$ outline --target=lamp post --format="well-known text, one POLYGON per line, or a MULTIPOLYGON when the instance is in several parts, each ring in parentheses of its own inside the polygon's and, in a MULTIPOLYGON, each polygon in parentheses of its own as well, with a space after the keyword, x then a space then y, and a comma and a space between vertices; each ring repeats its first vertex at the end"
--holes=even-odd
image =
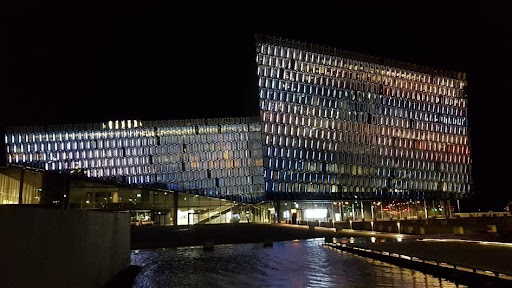
POLYGON ((341 221, 344 221, 343 213, 343 209, 342 208, 344 204, 344 202, 339 202, 338 205, 339 203, 338 209, 339 207, 338 211, 339 209, 340 217, 341 221))
POLYGON ((166 224, 167 213, 166 204, 167 196, 167 192, 164 192, 164 214, 165 212, 164 219, 164 227, 166 224))
POLYGON ((351 210, 352 214, 352 220, 355 220, 355 209, 354 205, 355 201, 353 201, 352 204, 352 212, 351 210))

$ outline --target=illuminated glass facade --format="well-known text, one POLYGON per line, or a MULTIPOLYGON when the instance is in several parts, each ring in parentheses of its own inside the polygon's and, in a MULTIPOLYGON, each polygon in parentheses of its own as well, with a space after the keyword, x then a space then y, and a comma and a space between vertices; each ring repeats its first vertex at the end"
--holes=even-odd
POLYGON ((471 191, 471 160, 468 133, 467 104, 465 75, 460 73, 438 72, 421 67, 343 52, 323 47, 270 37, 258 37, 256 42, 262 131, 265 190, 269 199, 355 199, 434 198, 438 199, 459 198, 471 191))
MULTIPOLYGON (((472 193, 471 154, 468 125, 465 75, 336 50, 284 39, 257 36, 256 53, 260 111, 260 117, 151 121, 115 121, 107 123, 34 127, 11 127, 5 137, 8 164, 27 165, 48 170, 69 171, 79 170, 90 176, 138 185, 147 184, 162 189, 244 202, 274 201, 275 207, 258 214, 267 219, 289 219, 292 223, 305 220, 340 221, 352 219, 399 217, 434 216, 444 204, 435 201, 462 198, 472 193)), ((448 200, 449 211, 453 208, 448 200)))
POLYGON ((221 119, 206 119, 163 121, 150 121, 142 123, 138 121, 113 121, 103 124, 50 126, 46 127, 28 127, 12 128, 13 132, 6 134, 5 138, 9 164, 19 164, 52 170, 69 171, 78 169, 91 177, 105 178, 135 184, 149 184, 174 191, 180 191, 214 197, 234 199, 251 202, 263 200, 264 194, 260 123, 258 118, 223 118, 221 119))

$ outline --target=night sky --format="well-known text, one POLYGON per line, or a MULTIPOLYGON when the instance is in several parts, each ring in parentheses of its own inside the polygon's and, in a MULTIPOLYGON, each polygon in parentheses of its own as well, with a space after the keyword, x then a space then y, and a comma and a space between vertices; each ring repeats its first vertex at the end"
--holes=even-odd
POLYGON ((274 35, 443 69, 466 72, 469 85, 469 119, 473 156, 473 170, 476 198, 464 204, 478 209, 500 211, 512 200, 512 189, 509 184, 511 159, 508 134, 510 130, 511 78, 508 66, 512 49, 509 38, 512 32, 509 18, 504 7, 494 6, 489 0, 478 5, 463 1, 450 4, 432 1, 391 2, 376 4, 329 4, 318 1, 308 2, 293 2, 288 5, 260 2, 249 2, 234 6, 190 2, 186 4, 170 1, 105 1, 59 1, 8 1, 0 30, 2 41, 1 97, 0 128, 12 125, 96 122, 120 119, 156 120, 190 118, 252 116, 258 115, 257 85, 254 40, 254 33, 274 35))

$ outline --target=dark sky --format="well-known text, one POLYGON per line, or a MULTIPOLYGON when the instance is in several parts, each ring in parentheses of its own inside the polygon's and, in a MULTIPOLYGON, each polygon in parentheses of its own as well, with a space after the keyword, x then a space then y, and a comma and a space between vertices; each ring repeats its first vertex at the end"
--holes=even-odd
POLYGON ((471 4, 467 1, 445 3, 433 1, 390 2, 375 4, 329 4, 319 1, 283 4, 250 2, 234 6, 193 2, 177 5, 175 1, 105 1, 49 1, 7 1, 0 31, 2 38, 1 103, 0 119, 2 126, 32 124, 95 122, 119 119, 134 119, 149 120, 258 115, 256 68, 253 42, 255 33, 270 34, 362 53, 452 70, 466 72, 469 84, 469 123, 471 131, 475 183, 478 207, 500 210, 512 199, 512 189, 508 186, 510 157, 508 136, 510 117, 509 60, 512 49, 509 38, 512 33, 505 7, 495 6, 489 1, 471 4))

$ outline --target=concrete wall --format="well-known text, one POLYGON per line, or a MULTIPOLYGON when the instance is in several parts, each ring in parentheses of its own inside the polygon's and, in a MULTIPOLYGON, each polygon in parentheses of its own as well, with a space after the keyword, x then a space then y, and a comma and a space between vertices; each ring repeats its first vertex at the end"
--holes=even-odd
POLYGON ((102 287, 118 273, 130 265, 130 219, 128 213, 114 213, 74 210, 66 210, 16 205, 0 205, 0 224, 2 231, 0 239, 0 262, 2 267, 0 271, 1 287, 102 287))

